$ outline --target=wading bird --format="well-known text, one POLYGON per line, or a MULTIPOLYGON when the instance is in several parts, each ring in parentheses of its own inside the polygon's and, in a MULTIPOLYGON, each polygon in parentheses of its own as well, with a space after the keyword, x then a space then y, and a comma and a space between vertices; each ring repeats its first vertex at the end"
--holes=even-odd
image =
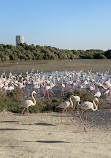
POLYGON ((87 132, 87 110, 97 111, 98 109, 98 104, 97 103, 99 102, 97 98, 96 97, 93 101, 93 102, 86 101, 78 105, 78 108, 82 110, 82 112, 79 117, 80 117, 81 121, 82 122, 83 122, 81 118, 82 115, 85 110, 86 112, 86 126, 84 127, 84 131, 87 132))
POLYGON ((34 102, 31 100, 26 100, 19 104, 20 107, 24 107, 23 112, 22 110, 21 117, 19 123, 20 125, 21 123, 21 121, 23 113, 27 107, 27 114, 29 117, 29 112, 28 108, 31 106, 32 106, 36 105, 36 101, 34 97, 34 93, 35 95, 36 93, 34 90, 32 93, 32 98, 34 101, 34 102))
POLYGON ((61 123, 63 123, 63 114, 65 110, 68 117, 69 117, 72 122, 74 121, 70 118, 70 117, 67 112, 67 108, 72 107, 73 109, 73 103, 71 98, 70 96, 70 101, 65 101, 58 105, 56 108, 62 108, 63 109, 62 112, 62 116, 61 123))
POLYGON ((79 96, 75 96, 71 95, 70 97, 71 97, 73 104, 73 109, 75 109, 76 103, 77 101, 77 106, 78 106, 80 101, 80 97, 79 96))

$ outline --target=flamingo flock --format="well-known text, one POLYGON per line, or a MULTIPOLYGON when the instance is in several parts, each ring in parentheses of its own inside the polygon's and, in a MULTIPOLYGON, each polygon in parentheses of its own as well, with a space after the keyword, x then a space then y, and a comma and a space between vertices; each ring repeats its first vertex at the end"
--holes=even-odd
POLYGON ((71 107, 74 111, 75 110, 75 106, 73 101, 72 100, 72 99, 76 100, 74 101, 77 102, 77 109, 80 109, 82 111, 80 114, 78 110, 77 112, 82 123, 83 123, 82 117, 81 117, 84 111, 85 112, 86 110, 86 125, 84 127, 84 131, 87 132, 87 111, 90 110, 94 111, 98 111, 98 102, 99 102, 98 98, 94 98, 93 102, 86 101, 81 103, 82 104, 79 104, 80 98, 79 96, 75 96, 71 95, 69 99, 71 101, 65 101, 58 105, 56 108, 62 108, 63 109, 62 112, 62 118, 61 123, 63 123, 63 112, 66 111, 66 113, 72 122, 73 122, 73 121, 69 115, 68 114, 67 109, 71 107))
POLYGON ((45 97, 49 98, 56 94, 54 93, 56 92, 60 92, 60 95, 63 96, 68 92, 74 92, 75 89, 79 89, 82 91, 90 91, 95 97, 99 97, 98 98, 103 96, 106 97, 106 101, 110 95, 111 89, 111 80, 110 82, 111 76, 108 71, 103 73, 98 72, 94 73, 90 71, 86 72, 82 71, 82 70, 78 72, 74 71, 68 71, 58 72, 58 71, 46 73, 41 72, 32 70, 31 72, 26 71, 28 72, 17 74, 12 74, 12 72, 11 72, 8 74, 5 73, 5 72, 1 74, 0 79, 0 88, 5 94, 9 91, 14 90, 12 89, 18 88, 22 89, 25 95, 24 96, 24 97, 28 97, 31 96, 33 90, 36 91, 37 95, 40 94, 44 99, 45 97))
MULTIPOLYGON (((80 104, 80 97, 71 95, 69 99, 69 101, 66 101, 57 106, 56 108, 62 108, 62 118, 61 122, 63 123, 63 114, 65 111, 72 122, 73 122, 67 111, 67 110, 70 106, 74 112, 75 110, 75 106, 77 106, 77 109, 82 109, 81 115, 78 111, 80 120, 82 121, 81 117, 83 112, 86 111, 86 126, 84 127, 84 131, 87 131, 87 110, 92 109, 90 110, 97 111, 98 109, 98 104, 97 106, 98 100, 101 96, 102 97, 107 101, 111 102, 111 76, 108 71, 104 72, 96 72, 96 73, 89 71, 85 72, 81 70, 82 71, 68 71, 66 70, 62 72, 55 71, 55 72, 44 73, 42 72, 36 71, 35 72, 33 68, 32 71, 18 74, 13 74, 11 71, 8 75, 4 72, 3 72, 0 77, 0 89, 4 94, 8 94, 6 93, 14 89, 18 88, 22 89, 24 95, 24 99, 25 97, 29 97, 32 95, 34 102, 30 100, 26 100, 19 105, 19 106, 23 106, 24 108, 21 114, 21 118, 25 109, 27 108, 27 113, 29 116, 28 108, 29 106, 37 104, 36 103, 36 99, 34 98, 34 94, 36 94, 36 97, 41 98, 49 98, 56 95, 57 94, 61 94, 59 95, 63 96, 68 92, 74 92, 74 90, 78 89, 82 91, 89 91, 93 94, 94 98, 93 102, 86 101, 80 104)), ((21 125, 21 119, 20 122, 19 122, 21 125)))

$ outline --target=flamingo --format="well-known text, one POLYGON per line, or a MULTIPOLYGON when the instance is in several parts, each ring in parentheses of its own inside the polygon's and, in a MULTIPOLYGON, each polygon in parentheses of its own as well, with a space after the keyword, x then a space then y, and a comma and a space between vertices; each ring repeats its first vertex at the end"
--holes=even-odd
POLYGON ((94 98, 95 97, 99 98, 101 95, 101 93, 102 92, 98 91, 94 94, 94 98))
POLYGON ((102 83, 100 86, 105 90, 104 95, 106 96, 106 100, 108 100, 108 95, 110 95, 111 91, 111 85, 110 82, 109 84, 107 80, 105 83, 106 86, 105 87, 102 83), (107 84, 106 85, 106 83, 107 83, 107 84))
POLYGON ((79 105, 80 99, 80 97, 79 96, 75 96, 71 95, 71 97, 73 104, 74 109, 75 109, 76 103, 77 101, 77 105, 79 105), (75 106, 74 104, 75 102, 75 106))
MULTIPOLYGON (((104 88, 102 89, 105 89, 104 95, 106 95, 106 99, 109 103, 111 100, 110 96, 108 98, 108 93, 110 95, 111 93, 111 84, 107 82, 110 82, 108 81, 104 82, 108 84, 106 84, 107 86, 106 88, 104 85, 100 85, 104 88)), ((109 109, 110 111, 111 113, 111 108, 109 109)))
POLYGON ((26 100, 19 104, 20 107, 24 107, 24 108, 21 114, 21 118, 19 122, 20 125, 21 123, 21 121, 24 110, 27 108, 27 114, 29 117, 29 112, 28 108, 31 106, 32 106, 36 105, 36 101, 34 97, 34 93, 35 95, 36 93, 34 90, 32 93, 32 97, 34 101, 34 102, 31 100, 26 100))
POLYGON ((97 98, 96 97, 93 101, 93 103, 88 101, 86 101, 78 105, 78 108, 82 110, 83 110, 80 116, 79 116, 82 122, 81 116, 85 110, 86 112, 86 126, 84 127, 84 131, 87 132, 87 110, 97 111, 98 109, 97 103, 99 102, 97 98))
POLYGON ((64 85, 63 80, 62 78, 62 82, 61 87, 62 85, 61 90, 61 96, 65 96, 64 95, 65 83, 64 85))
MULTIPOLYGON (((62 108, 63 109, 62 112, 62 116, 61 123, 63 123, 63 114, 65 110, 68 117, 70 117, 67 112, 67 108, 72 107, 73 109, 73 103, 71 98, 70 96, 70 101, 65 101, 60 104, 57 106, 55 107, 58 108, 62 108)), ((74 121, 70 118, 70 119, 72 122, 74 121)))
POLYGON ((45 88, 45 90, 43 98, 43 100, 46 94, 46 98, 48 94, 48 98, 50 98, 49 93, 50 91, 52 97, 52 93, 54 96, 55 94, 52 90, 52 88, 56 85, 51 82, 50 83, 49 81, 50 85, 46 85, 44 88, 45 88))
POLYGON ((33 88, 38 90, 38 94, 40 89, 40 84, 39 83, 35 83, 37 84, 34 84, 33 88))
POLYGON ((48 95, 48 100, 50 98, 49 94, 50 88, 50 86, 46 86, 45 89, 44 95, 43 98, 44 100, 45 94, 48 95))

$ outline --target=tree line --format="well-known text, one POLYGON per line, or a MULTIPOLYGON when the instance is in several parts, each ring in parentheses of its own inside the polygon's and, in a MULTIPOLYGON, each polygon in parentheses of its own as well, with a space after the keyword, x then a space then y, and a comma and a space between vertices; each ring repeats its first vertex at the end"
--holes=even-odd
POLYGON ((45 46, 35 45, 34 44, 28 45, 25 43, 24 44, 20 44, 16 47, 17 46, 10 45, 0 44, 0 60, 1 62, 13 60, 49 60, 66 59, 111 59, 111 50, 109 50, 105 51, 96 49, 84 50, 73 50, 61 49, 49 46, 45 46))

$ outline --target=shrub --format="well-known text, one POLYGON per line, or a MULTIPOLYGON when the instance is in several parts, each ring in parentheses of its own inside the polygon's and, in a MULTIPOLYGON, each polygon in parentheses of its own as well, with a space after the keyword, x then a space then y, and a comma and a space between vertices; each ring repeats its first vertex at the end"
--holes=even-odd
POLYGON ((7 105, 7 110, 14 113, 19 113, 24 109, 21 107, 19 107, 17 102, 9 102, 11 103, 7 105))
POLYGON ((4 93, 0 92, 0 111, 3 111, 3 109, 7 109, 7 104, 8 106, 10 104, 10 100, 4 93))
POLYGON ((13 90, 6 95, 13 101, 19 102, 23 100, 23 96, 22 98, 23 94, 22 89, 17 88, 13 90))
MULTIPOLYGON (((55 98, 55 97, 53 98, 41 100, 42 99, 37 99, 36 101, 36 105, 32 106, 29 107, 29 112, 34 113, 40 112, 53 111, 61 111, 60 109, 56 109, 57 104, 58 105, 69 98, 72 95, 76 95, 80 96, 81 100, 81 102, 87 101, 91 101, 92 102, 94 98, 94 96, 89 92, 83 92, 79 90, 75 90, 74 93, 67 93, 64 97, 60 98, 55 98)), ((0 92, 0 110, 1 112, 4 108, 5 109, 12 112, 17 113, 22 111, 23 109, 23 107, 19 107, 19 102, 21 102, 23 100, 22 95, 22 90, 20 89, 14 89, 16 90, 12 90, 9 94, 8 92, 7 97, 4 93, 0 92)), ((106 103, 103 99, 99 99, 99 109, 104 108, 109 108, 108 104, 106 104, 106 103)))
POLYGON ((79 90, 75 90, 74 93, 74 95, 78 95, 79 96, 81 100, 80 101, 82 102, 87 101, 91 101, 91 103, 94 98, 91 92, 83 92, 79 90))
POLYGON ((101 99, 99 99, 98 108, 100 109, 104 109, 111 108, 111 105, 107 104, 105 100, 101 99))
POLYGON ((34 111, 34 113, 41 112, 51 111, 55 111, 55 107, 61 103, 62 101, 62 99, 52 98, 48 99, 40 100, 41 99, 36 100, 36 105, 35 106, 31 106, 29 109, 29 112, 33 113, 34 111))
POLYGON ((64 99, 67 99, 72 95, 74 94, 72 92, 68 92, 65 96, 64 99))

